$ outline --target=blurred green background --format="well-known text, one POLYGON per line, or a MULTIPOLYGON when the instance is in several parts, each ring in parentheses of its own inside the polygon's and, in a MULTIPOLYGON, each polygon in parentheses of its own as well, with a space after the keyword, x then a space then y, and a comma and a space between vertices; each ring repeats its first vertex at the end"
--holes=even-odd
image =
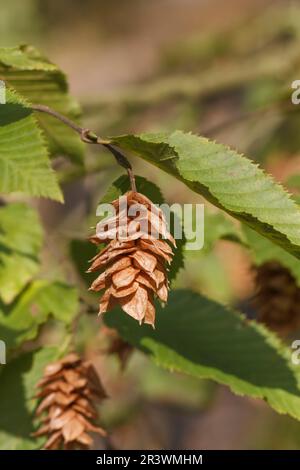
MULTIPOLYGON (((292 80, 300 79, 300 2, 257 0, 133 0, 119 1, 85 0, 1 0, 0 42, 3 47, 32 42, 65 71, 69 79, 71 91, 83 107, 83 123, 103 135, 178 128, 199 133, 231 145, 260 163, 280 180, 286 182, 291 174, 300 173, 300 113, 289 106, 292 80)), ((223 387, 159 370, 140 354, 134 353, 125 372, 121 373, 115 358, 104 358, 91 348, 91 354, 112 397, 103 409, 103 418, 112 432, 112 443, 116 448, 173 449, 194 448, 217 449, 294 449, 300 446, 300 423, 276 414, 261 402, 235 396, 223 387)), ((75 170, 61 171, 66 197, 66 206, 44 201, 38 204, 48 235, 44 258, 51 263, 52 254, 61 246, 61 261, 67 257, 63 239, 85 238, 97 202, 109 184, 121 172, 107 154, 101 157, 90 148, 86 164, 88 176, 75 170)), ((233 306, 246 304, 254 291, 249 254, 239 246, 229 241, 215 241, 208 223, 204 250, 186 254, 186 269, 181 271, 175 283, 179 287, 188 287, 233 306)), ((199 198, 180 183, 139 161, 133 160, 136 174, 145 175, 158 184, 169 202, 199 202, 199 198)), ((90 324, 82 326, 81 335, 89 335, 97 326, 97 320, 91 319, 90 324)), ((206 212, 212 217, 219 217, 219 212, 206 204, 206 212)), ((229 216, 224 218, 224 233, 230 232, 229 216)))

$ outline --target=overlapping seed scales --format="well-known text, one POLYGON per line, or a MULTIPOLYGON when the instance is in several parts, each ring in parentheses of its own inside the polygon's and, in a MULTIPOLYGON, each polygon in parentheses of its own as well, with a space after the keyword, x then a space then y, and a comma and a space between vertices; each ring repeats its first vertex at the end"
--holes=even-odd
POLYGON ((95 235, 90 238, 92 242, 98 244, 107 244, 93 259, 88 272, 102 271, 91 285, 90 290, 97 291, 104 290, 100 303, 99 314, 103 313, 118 305, 129 315, 141 323, 145 322, 154 326, 155 316, 154 297, 158 297, 163 302, 167 301, 169 288, 166 265, 172 263, 173 251, 168 242, 176 246, 174 239, 168 231, 165 217, 162 211, 157 207, 145 196, 136 192, 130 191, 112 203, 117 213, 105 221, 98 222, 95 235))
POLYGON ((105 431, 100 427, 94 425, 93 420, 97 419, 97 414, 94 402, 103 400, 106 396, 105 392, 98 376, 92 365, 86 361, 82 361, 77 354, 71 353, 61 360, 48 365, 45 369, 43 378, 37 384, 38 391, 35 397, 41 400, 37 408, 35 413, 37 417, 42 417, 42 423, 38 430, 32 435, 36 437, 46 436, 47 440, 44 446, 45 449, 82 449, 89 448, 93 442, 88 432, 96 432, 103 436, 105 435, 105 431))
POLYGON ((128 286, 133 283, 136 277, 139 273, 141 269, 137 269, 132 266, 123 269, 113 274, 112 275, 112 280, 113 284, 116 288, 120 288, 128 286))
POLYGON ((300 290, 294 277, 288 269, 276 261, 270 261, 262 264, 254 269, 255 273, 256 295, 253 299, 253 305, 257 312, 257 319, 282 336, 286 336, 300 327, 300 316, 299 312, 300 290))

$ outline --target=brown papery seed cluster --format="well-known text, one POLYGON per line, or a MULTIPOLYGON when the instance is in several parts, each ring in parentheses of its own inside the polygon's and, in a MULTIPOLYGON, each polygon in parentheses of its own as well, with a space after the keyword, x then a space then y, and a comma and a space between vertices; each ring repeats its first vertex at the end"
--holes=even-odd
POLYGON ((300 296, 300 289, 297 284, 295 279, 287 268, 275 261, 268 261, 255 269, 255 274, 256 294, 254 300, 254 306, 257 311, 257 319, 282 336, 285 336, 300 327, 300 316, 299 312, 300 296))
POLYGON ((45 368, 43 377, 37 384, 39 391, 36 397, 42 400, 36 410, 36 416, 41 418, 41 426, 32 436, 47 436, 48 440, 43 447, 48 450, 61 449, 89 449, 93 442, 89 432, 95 432, 103 436, 107 435, 103 429, 93 424, 98 416, 93 402, 103 400, 106 395, 99 378, 94 368, 89 362, 81 360, 77 354, 71 353, 61 360, 50 364, 45 368))
POLYGON ((118 303, 126 313, 140 322, 148 323, 154 326, 155 318, 154 296, 158 297, 163 302, 167 302, 169 286, 167 275, 167 265, 172 262, 173 252, 169 242, 176 246, 175 241, 167 229, 167 224, 163 212, 157 207, 145 196, 137 192, 129 191, 122 197, 112 202, 115 212, 112 217, 101 222, 97 226, 96 235, 91 237, 91 241, 97 244, 105 243, 106 247, 94 257, 89 272, 102 271, 91 285, 90 290, 97 291, 105 290, 100 302, 100 314, 112 309, 118 303))

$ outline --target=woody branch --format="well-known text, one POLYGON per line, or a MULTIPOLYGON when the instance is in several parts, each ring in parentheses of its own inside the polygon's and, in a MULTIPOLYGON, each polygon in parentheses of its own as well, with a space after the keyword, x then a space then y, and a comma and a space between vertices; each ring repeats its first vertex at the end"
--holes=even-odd
POLYGON ((47 106, 38 104, 34 104, 30 106, 33 111, 40 112, 47 114, 61 121, 79 135, 81 139, 84 143, 100 145, 106 148, 114 157, 118 164, 122 167, 126 169, 129 178, 132 191, 136 192, 136 184, 134 175, 132 167, 129 161, 125 155, 118 149, 113 146, 109 140, 105 140, 100 137, 95 133, 88 129, 80 126, 75 122, 71 120, 67 117, 47 106))

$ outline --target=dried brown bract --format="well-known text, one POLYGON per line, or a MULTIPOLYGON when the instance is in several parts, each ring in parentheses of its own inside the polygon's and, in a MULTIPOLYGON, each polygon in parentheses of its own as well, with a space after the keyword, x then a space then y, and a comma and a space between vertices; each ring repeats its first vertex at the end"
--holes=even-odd
POLYGON ((81 360, 77 354, 71 353, 61 360, 50 364, 45 368, 43 377, 37 384, 39 390, 36 396, 40 401, 35 413, 37 417, 41 417, 41 427, 32 435, 36 437, 41 436, 48 437, 43 449, 89 449, 93 442, 89 432, 95 432, 105 437, 106 433, 101 427, 95 426, 94 421, 98 418, 94 402, 103 400, 106 395, 99 378, 94 368, 89 362, 81 360))
POLYGON ((97 291, 105 290, 100 302, 100 314, 112 309, 118 303, 126 313, 140 322, 148 323, 154 326, 155 318, 154 296, 158 297, 163 302, 167 302, 169 286, 167 274, 167 266, 172 262, 173 252, 169 242, 175 246, 175 240, 168 231, 166 222, 163 212, 157 207, 145 196, 136 192, 130 191, 112 203, 116 213, 110 218, 100 222, 97 226, 96 235, 91 237, 91 241, 97 244, 106 244, 105 248, 94 257, 89 272, 100 271, 99 275, 91 285, 90 290, 97 291))
POLYGON ((275 261, 271 261, 263 264, 255 269, 255 280, 257 293, 254 299, 254 305, 257 310, 257 319, 271 329, 284 336, 296 329, 300 327, 300 313, 299 309, 300 301, 300 289, 290 271, 279 263, 275 261))

